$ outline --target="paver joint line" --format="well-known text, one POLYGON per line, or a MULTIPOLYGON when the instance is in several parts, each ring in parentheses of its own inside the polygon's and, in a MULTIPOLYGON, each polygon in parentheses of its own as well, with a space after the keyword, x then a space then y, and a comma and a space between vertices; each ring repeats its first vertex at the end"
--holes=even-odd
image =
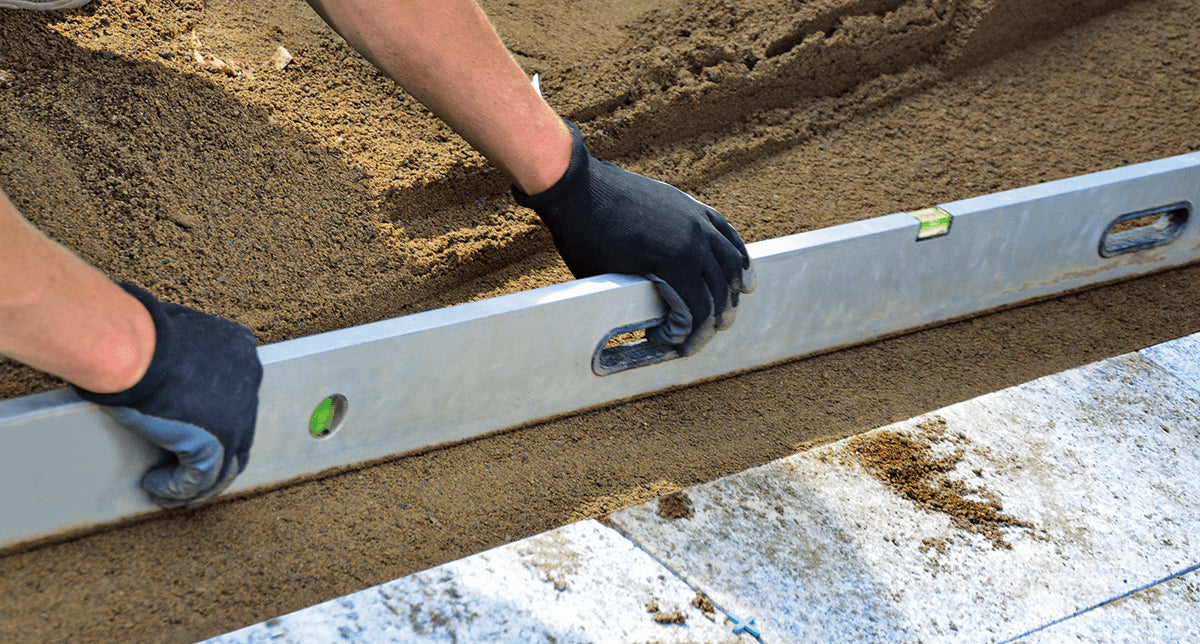
POLYGON ((1010 644, 1090 612, 1167 582, 1200 570, 1200 564, 1196 564, 1121 594, 1081 609, 1071 614, 1055 620, 1000 642, 997 644, 1010 644))
MULTIPOLYGON (((601 524, 626 540, 691 589, 711 599, 711 595, 695 584, 687 577, 653 552, 643 546, 641 542, 618 525, 606 521, 601 524)), ((753 626, 754 618, 752 617, 743 624, 741 621, 714 601, 712 606, 734 623, 733 634, 747 633, 761 642, 761 637, 757 629, 753 626)))
POLYGON ((1180 383, 1183 387, 1193 391, 1200 392, 1200 388, 1194 383, 1182 376, 1168 369, 1167 369, 1151 360, 1151 362, 1154 366, 1168 375, 1171 379, 1180 383))

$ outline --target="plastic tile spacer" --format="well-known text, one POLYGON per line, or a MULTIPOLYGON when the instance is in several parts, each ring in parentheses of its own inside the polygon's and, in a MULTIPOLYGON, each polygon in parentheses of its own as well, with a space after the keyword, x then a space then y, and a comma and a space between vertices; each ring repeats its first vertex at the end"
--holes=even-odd
POLYGON ((742 621, 730 614, 729 618, 734 624, 732 631, 735 634, 746 633, 757 639, 760 638, 760 634, 754 626, 755 618, 752 617, 744 621, 742 621))

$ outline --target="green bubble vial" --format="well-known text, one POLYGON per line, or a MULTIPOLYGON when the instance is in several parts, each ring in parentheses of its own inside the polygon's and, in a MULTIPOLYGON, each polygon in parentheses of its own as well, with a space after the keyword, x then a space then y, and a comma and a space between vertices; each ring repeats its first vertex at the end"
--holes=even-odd
POLYGON ((335 416, 335 401, 333 395, 322 400, 315 409, 310 417, 309 428, 310 433, 313 438, 324 438, 332 434, 333 425, 335 416))

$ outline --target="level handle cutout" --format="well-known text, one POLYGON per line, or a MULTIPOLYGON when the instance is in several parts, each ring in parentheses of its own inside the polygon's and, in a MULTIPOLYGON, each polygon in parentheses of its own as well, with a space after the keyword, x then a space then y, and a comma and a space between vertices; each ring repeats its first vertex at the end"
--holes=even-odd
POLYGON ((1106 258, 1153 248, 1170 243, 1180 236, 1191 216, 1192 206, 1187 202, 1178 202, 1172 204, 1126 214, 1116 218, 1107 226, 1099 241, 1099 254, 1106 258))
POLYGON ((663 323, 662 317, 619 327, 607 333, 597 346, 592 359, 592 371, 598 376, 605 376, 676 359, 682 357, 673 345, 652 343, 645 338, 645 330, 663 323))

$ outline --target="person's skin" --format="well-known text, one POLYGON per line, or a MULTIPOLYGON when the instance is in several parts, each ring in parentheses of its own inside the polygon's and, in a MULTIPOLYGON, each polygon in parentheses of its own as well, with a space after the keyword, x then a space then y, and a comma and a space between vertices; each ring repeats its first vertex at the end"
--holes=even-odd
MULTIPOLYGON (((310 4, 357 50, 431 110, 498 167, 527 195, 548 189, 564 174, 570 159, 572 138, 561 120, 541 98, 473 0, 310 0, 310 4)), ((0 353, 99 394, 121 391, 139 382, 153 355, 155 335, 151 317, 137 301, 85 262, 35 230, 0 192, 0 353)))
POLYGON ((542 100, 474 0, 309 0, 309 4, 366 58, 440 118, 506 174, 526 194, 536 194, 552 186, 565 172, 570 160, 571 136, 558 115, 542 100))
POLYGON ((127 389, 139 381, 150 363, 155 347, 155 329, 151 317, 140 303, 97 270, 38 231, 22 217, 4 193, 0 190, 0 355, 4 355, 98 393, 111 393, 127 389))

